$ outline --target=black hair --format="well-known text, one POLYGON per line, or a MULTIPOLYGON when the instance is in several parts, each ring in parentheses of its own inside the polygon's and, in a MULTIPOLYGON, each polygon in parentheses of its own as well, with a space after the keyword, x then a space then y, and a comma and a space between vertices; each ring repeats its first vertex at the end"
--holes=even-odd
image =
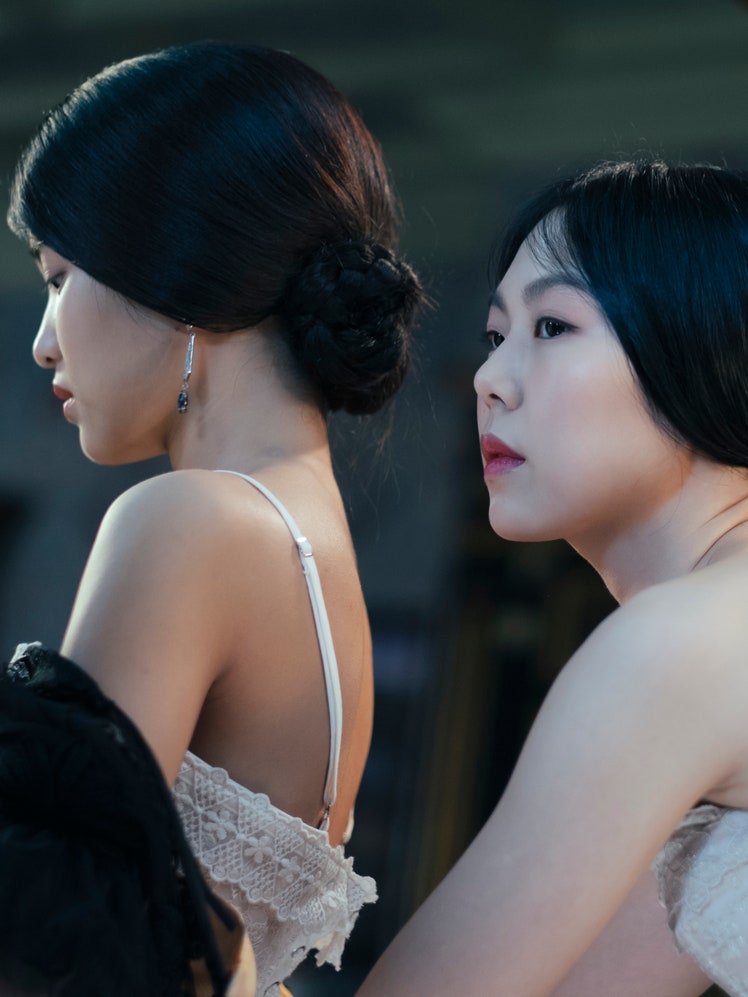
POLYGON ((216 933, 217 926, 242 935, 243 927, 206 886, 187 843, 175 806, 155 758, 128 717, 100 692, 96 683, 72 662, 39 645, 26 645, 9 665, 0 666, 0 890, 0 992, 63 997, 153 997, 186 997, 193 992, 192 973, 205 962, 214 994, 224 994, 230 982, 216 933))
POLYGON ((409 328, 423 292, 412 270, 395 256, 396 210, 380 150, 355 110, 324 77, 287 53, 252 46, 199 42, 158 51, 111 66, 81 85, 47 116, 18 164, 7 221, 14 233, 33 244, 46 244, 101 282, 142 307, 212 332, 227 332, 253 326, 269 316, 276 316, 297 363, 324 409, 373 413, 399 388, 408 366, 409 328))
POLYGON ((499 283, 524 240, 539 260, 584 289, 597 302, 624 349, 651 412, 662 427, 693 450, 726 465, 748 467, 748 175, 709 165, 676 165, 644 160, 601 164, 588 171, 552 184, 532 199, 507 228, 494 254, 492 284, 499 283))

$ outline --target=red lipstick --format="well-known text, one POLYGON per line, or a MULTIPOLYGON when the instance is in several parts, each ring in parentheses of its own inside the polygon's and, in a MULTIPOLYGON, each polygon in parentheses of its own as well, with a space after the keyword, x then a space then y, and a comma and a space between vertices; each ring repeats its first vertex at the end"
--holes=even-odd
POLYGON ((480 438, 481 451, 484 461, 484 476, 495 476, 507 473, 524 463, 525 458, 510 447, 499 438, 491 434, 482 434, 480 438))
POLYGON ((71 421, 70 411, 73 399, 73 394, 60 386, 53 383, 52 388, 54 395, 63 402, 63 416, 69 421, 71 421))

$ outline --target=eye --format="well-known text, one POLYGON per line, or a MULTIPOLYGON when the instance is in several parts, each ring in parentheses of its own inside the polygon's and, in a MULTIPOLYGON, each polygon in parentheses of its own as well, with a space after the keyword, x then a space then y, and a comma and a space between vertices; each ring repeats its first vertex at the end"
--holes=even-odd
POLYGON ((557 319, 545 317, 539 320, 537 327, 539 338, 548 339, 556 338, 566 332, 570 331, 571 326, 557 319))
POLYGON ((58 273, 46 279, 45 283, 48 289, 53 289, 57 291, 61 289, 64 279, 64 273, 58 273))
POLYGON ((488 341, 489 349, 489 353, 493 352, 506 340, 504 335, 495 330, 489 329, 481 338, 482 342, 488 341))

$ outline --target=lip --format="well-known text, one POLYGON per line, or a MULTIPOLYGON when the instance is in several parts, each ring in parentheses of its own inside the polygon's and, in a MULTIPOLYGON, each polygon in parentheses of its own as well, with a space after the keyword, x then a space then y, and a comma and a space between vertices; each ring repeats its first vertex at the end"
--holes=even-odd
POLYGON ((484 463, 484 476, 492 476, 505 474, 519 466, 525 462, 525 458, 493 434, 481 434, 480 439, 480 445, 484 463))
POLYGON ((73 421, 71 409, 74 404, 74 397, 72 393, 58 385, 53 383, 52 388, 54 395, 63 402, 62 409, 64 418, 69 421, 73 421))

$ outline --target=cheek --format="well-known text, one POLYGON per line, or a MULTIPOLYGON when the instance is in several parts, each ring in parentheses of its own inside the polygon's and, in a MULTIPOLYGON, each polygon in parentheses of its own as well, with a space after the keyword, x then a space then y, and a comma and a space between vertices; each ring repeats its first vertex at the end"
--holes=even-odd
POLYGON ((111 355, 112 345, 109 335, 110 323, 105 311, 92 300, 71 297, 70 299, 61 301, 57 311, 56 324, 58 336, 63 353, 77 366, 94 362, 96 357, 105 357, 111 355))
POLYGON ((567 459, 573 456, 581 448, 586 449, 597 436, 607 432, 612 410, 610 387, 593 371, 578 370, 563 377, 551 376, 540 379, 529 385, 526 394, 527 409, 531 412, 532 436, 543 445, 567 459))
POLYGON ((672 460, 675 448, 671 440, 658 428, 639 396, 634 385, 623 385, 617 380, 600 381, 597 388, 580 397, 569 432, 572 445, 568 478, 572 481, 577 474, 580 481, 586 480, 596 491, 603 492, 635 489, 663 473, 672 460))
POLYGON ((617 370, 611 371, 608 366, 597 367, 589 366, 564 379, 552 378, 534 386, 534 437, 543 452, 545 466, 553 469, 558 476, 556 484, 574 489, 575 485, 598 475, 608 476, 620 465, 644 456, 655 445, 661 447, 660 434, 638 396, 634 384, 617 370))
POLYGON ((581 422, 588 425, 592 431, 597 426, 600 433, 610 432, 615 433, 618 427, 627 427, 652 423, 633 376, 619 348, 614 349, 610 343, 599 344, 598 349, 587 364, 577 366, 564 387, 566 405, 573 408, 581 422))

